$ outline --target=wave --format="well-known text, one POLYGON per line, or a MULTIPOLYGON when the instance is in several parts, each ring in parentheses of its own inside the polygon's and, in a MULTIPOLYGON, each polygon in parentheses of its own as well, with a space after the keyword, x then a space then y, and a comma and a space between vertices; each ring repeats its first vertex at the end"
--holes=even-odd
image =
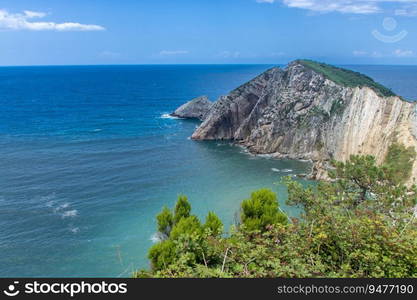
POLYGON ((178 120, 179 119, 184 119, 179 117, 173 116, 172 115, 168 113, 165 113, 161 115, 160 118, 163 119, 174 119, 178 120))
POLYGON ((79 232, 79 227, 73 227, 69 228, 69 231, 75 234, 79 232))
POLYGON ((46 207, 50 208, 53 212, 55 214, 59 215, 63 218, 69 218, 74 217, 78 215, 78 210, 74 209, 70 209, 71 203, 67 202, 60 204, 59 204, 57 200, 51 200, 55 198, 55 193, 51 196, 43 197, 43 199, 48 200, 45 204, 46 207))
POLYGON ((60 205, 54 208, 54 211, 57 212, 64 209, 69 207, 70 205, 71 204, 67 202, 65 203, 60 205))
POLYGON ((61 214, 62 218, 73 217, 77 216, 78 215, 78 211, 76 209, 72 210, 66 211, 61 214))
POLYGON ((258 157, 266 159, 270 159, 274 158, 274 155, 272 154, 257 154, 258 157))
POLYGON ((283 169, 281 170, 276 168, 272 168, 270 169, 274 172, 278 172, 289 173, 294 171, 291 169, 283 169))

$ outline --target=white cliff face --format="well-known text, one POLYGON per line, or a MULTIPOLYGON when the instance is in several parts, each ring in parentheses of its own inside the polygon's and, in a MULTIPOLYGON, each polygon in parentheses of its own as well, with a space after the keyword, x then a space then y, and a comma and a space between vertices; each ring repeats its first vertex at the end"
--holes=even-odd
MULTIPOLYGON (((331 159, 345 161, 353 154, 367 154, 374 155, 378 162, 382 162, 391 143, 396 142, 417 148, 416 134, 417 130, 416 104, 407 102, 398 97, 382 97, 369 87, 346 87, 337 84, 309 68, 296 62, 291 64, 285 69, 273 68, 221 98, 212 106, 204 121, 191 137, 200 140, 222 139, 233 140, 246 146, 252 153, 268 153, 278 157, 285 157, 297 159, 311 159, 316 163, 312 173, 316 179, 326 177, 325 165, 331 159)), ((417 179, 417 164, 413 169, 413 177, 417 179)))

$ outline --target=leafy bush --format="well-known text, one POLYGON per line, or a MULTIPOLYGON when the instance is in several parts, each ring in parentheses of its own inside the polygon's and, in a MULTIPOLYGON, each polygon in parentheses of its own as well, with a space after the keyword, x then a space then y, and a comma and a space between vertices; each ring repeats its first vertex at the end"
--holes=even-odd
POLYGON ((209 212, 206 218, 205 225, 204 223, 204 228, 205 230, 209 230, 209 233, 214 236, 218 236, 222 234, 223 230, 223 225, 221 221, 217 215, 213 212, 209 212))
POLYGON ((184 217, 179 220, 175 225, 172 230, 170 235, 169 238, 173 240, 177 239, 182 235, 190 235, 195 234, 200 235, 202 230, 202 228, 201 224, 199 220, 196 216, 191 216, 187 217, 184 217))
MULTIPOLYGON (((412 150, 396 146, 391 149, 384 166, 377 166, 373 156, 353 156, 345 163, 335 162, 331 181, 305 187, 288 177, 282 181, 288 188, 288 204, 305 209, 301 216, 288 222, 286 217, 279 209, 275 194, 269 190, 260 190, 252 193, 251 198, 243 201, 241 213, 242 224, 237 227, 232 227, 228 237, 221 234, 222 224, 215 214, 209 213, 203 226, 195 216, 185 215, 176 222, 166 240, 156 244, 150 249, 149 256, 153 267, 150 271, 144 270, 135 273, 134 277, 338 277, 417 277, 417 186, 408 187, 401 183, 392 179, 394 161, 404 162, 412 150)), ((163 212, 163 216, 168 216, 168 212, 163 212)), ((162 231, 167 227, 161 225, 162 231)))
POLYGON ((148 257, 152 262, 154 268, 158 270, 163 269, 175 262, 177 256, 174 242, 171 240, 166 240, 158 243, 151 247, 148 257))
POLYGON ((247 229, 251 231, 257 230, 261 231, 265 231, 268 225, 276 224, 280 223, 285 225, 287 222, 287 216, 279 210, 279 205, 277 199, 276 194, 270 190, 266 189, 262 189, 252 193, 251 198, 243 201, 241 207, 242 210, 241 215, 241 220, 245 227, 247 229))
POLYGON ((191 207, 186 196, 179 196, 178 200, 175 207, 174 215, 174 219, 175 223, 179 222, 180 219, 188 217, 190 215, 191 207))
MULTIPOLYGON (((179 196, 173 213, 169 208, 165 207, 157 216, 158 234, 162 237, 162 241, 155 244, 149 249, 148 258, 150 259, 153 271, 157 272, 165 269, 178 262, 181 255, 186 255, 186 259, 181 261, 185 264, 190 265, 203 262, 211 258, 210 252, 207 248, 207 239, 218 237, 223 233, 223 225, 219 218, 212 212, 209 212, 206 218, 206 221, 203 225, 198 218, 191 214, 191 206, 186 196, 179 196)), ((151 276, 147 272, 142 270, 134 274, 137 277, 142 277, 151 276)))
POLYGON ((163 237, 167 237, 169 236, 174 223, 174 219, 171 211, 166 207, 164 207, 161 213, 157 215, 156 219, 157 217, 158 230, 162 235, 163 237))

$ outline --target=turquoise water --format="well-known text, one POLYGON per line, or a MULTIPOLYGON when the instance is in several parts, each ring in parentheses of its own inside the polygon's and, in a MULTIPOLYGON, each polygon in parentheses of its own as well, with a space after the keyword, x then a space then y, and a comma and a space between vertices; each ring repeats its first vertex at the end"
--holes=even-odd
MULTIPOLYGON (((243 149, 221 142, 198 142, 188 139, 198 123, 194 121, 173 119, 163 117, 188 99, 205 94, 215 99, 270 67, 265 65, 195 65, 191 66, 113 66, 33 67, 0 68, 0 276, 129 276, 134 269, 148 266, 146 254, 155 232, 154 217, 164 205, 173 206, 179 194, 187 194, 196 214, 202 217, 210 210, 215 211, 228 226, 234 222, 240 203, 254 189, 268 187, 277 192, 281 203, 285 201, 285 188, 278 183, 281 176, 307 172, 309 163, 284 160, 275 160, 248 155, 243 149)), ((378 73, 379 80, 393 88, 403 90, 410 98, 417 94, 417 67, 410 67, 407 72, 397 71, 396 76, 405 76, 403 80, 392 80, 392 73, 372 67, 368 71, 378 73)), ((283 209, 292 214, 298 213, 282 204, 283 209)))

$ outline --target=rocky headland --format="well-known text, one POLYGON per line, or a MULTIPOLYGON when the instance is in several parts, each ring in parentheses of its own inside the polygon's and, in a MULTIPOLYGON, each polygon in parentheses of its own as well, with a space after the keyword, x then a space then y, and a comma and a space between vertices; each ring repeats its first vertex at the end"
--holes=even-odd
MULTIPOLYGON (((390 145, 397 142, 409 147, 417 148, 417 130, 416 103, 406 101, 367 76, 351 71, 307 60, 298 60, 291 63, 285 68, 272 68, 226 95, 221 97, 213 104, 205 97, 196 98, 182 106, 172 114, 184 118, 197 118, 203 121, 193 134, 192 140, 228 140, 236 142, 248 148, 251 153, 260 154, 270 154, 278 158, 305 159, 313 161, 312 179, 325 179, 330 159, 345 161, 353 154, 371 154, 381 163, 384 159, 390 145)), ((417 178, 417 166, 415 161, 410 181, 417 178)))

